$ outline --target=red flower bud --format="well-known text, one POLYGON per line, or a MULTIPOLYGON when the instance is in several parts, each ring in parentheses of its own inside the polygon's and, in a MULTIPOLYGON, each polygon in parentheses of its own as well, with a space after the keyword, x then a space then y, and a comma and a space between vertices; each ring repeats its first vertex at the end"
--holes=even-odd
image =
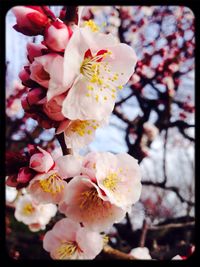
POLYGON ((43 10, 42 7, 36 6, 17 6, 13 8, 12 9, 12 10, 17 20, 17 24, 12 27, 17 31, 29 36, 33 36, 35 35, 42 34, 43 31, 45 27, 49 22, 49 18, 43 10))
POLYGON ((43 43, 49 48, 54 51, 61 52, 63 52, 64 51, 71 36, 72 35, 72 31, 70 27, 65 25, 61 20, 57 19, 57 20, 53 22, 49 25, 46 27, 44 35, 44 41, 43 43))
POLYGON ((27 44, 28 60, 32 63, 35 57, 41 56, 43 55, 43 51, 48 49, 42 44, 29 43, 27 44))
POLYGON ((22 183, 24 184, 29 182, 33 177, 35 173, 35 172, 28 167, 23 167, 19 169, 19 172, 17 177, 17 181, 18 183, 22 183))

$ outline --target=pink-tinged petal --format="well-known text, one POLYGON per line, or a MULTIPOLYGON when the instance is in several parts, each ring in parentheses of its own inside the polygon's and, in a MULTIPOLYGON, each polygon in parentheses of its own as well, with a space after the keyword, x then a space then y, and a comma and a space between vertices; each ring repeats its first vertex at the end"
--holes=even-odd
POLYGON ((63 115, 71 120, 96 120, 100 121, 108 117, 111 113, 114 107, 115 99, 111 95, 109 90, 103 90, 103 92, 99 91, 99 87, 94 84, 88 82, 83 76, 79 76, 79 77, 73 85, 63 103, 62 111, 63 115), (89 86, 92 86, 93 90, 88 90, 89 86))
POLYGON ((46 88, 48 88, 49 84, 49 80, 50 78, 49 73, 47 73, 42 65, 42 64, 39 63, 35 60, 34 60, 30 67, 31 74, 30 77, 32 80, 36 82, 42 86, 46 88))
POLYGON ((108 58, 106 56, 104 61, 109 63, 109 69, 113 72, 111 73, 116 73, 120 76, 115 80, 116 87, 125 85, 127 83, 134 72, 135 66, 137 62, 137 57, 132 47, 122 43, 121 44, 117 44, 116 46, 109 47, 109 52, 110 50, 111 54, 108 58))
POLYGON ((57 55, 50 65, 48 66, 48 70, 50 74, 49 89, 48 87, 47 98, 48 101, 52 98, 61 94, 65 92, 69 89, 67 86, 63 85, 63 70, 64 72, 63 65, 63 57, 58 55, 57 55))
POLYGON ((99 233, 95 232, 91 232, 84 228, 81 228, 77 233, 76 240, 80 249, 83 251, 82 255, 80 255, 79 260, 80 258, 80 257, 84 259, 93 259, 100 253, 103 248, 103 239, 101 235, 99 233))
POLYGON ((80 175, 81 168, 82 158, 74 155, 66 155, 58 158, 55 163, 56 163, 56 168, 63 179, 69 178, 72 177, 79 175, 80 175))
POLYGON ((84 158, 82 165, 81 173, 84 175, 87 175, 92 180, 96 181, 96 163, 99 156, 99 154, 95 152, 91 152, 87 154, 84 158))
POLYGON ((102 124, 104 123, 93 120, 87 120, 83 121, 79 120, 74 120, 76 121, 71 121, 66 129, 65 128, 64 134, 65 142, 68 148, 72 148, 73 151, 79 150, 79 149, 84 147, 88 144, 94 139, 95 135, 95 130, 102 124))
POLYGON ((97 170, 96 174, 97 182, 100 188, 104 191, 108 198, 111 202, 119 207, 123 208, 124 210, 128 210, 132 204, 138 201, 141 193, 141 174, 139 166, 137 162, 134 158, 129 155, 125 153, 116 155, 116 156, 110 153, 101 153, 96 164, 96 170, 97 170))
POLYGON ((72 179, 68 184, 68 194, 66 194, 64 200, 64 204, 60 203, 62 208, 62 212, 67 216, 73 220, 78 222, 82 222, 85 227, 94 231, 104 231, 109 229, 112 225, 114 223, 121 221, 125 215, 125 211, 112 204, 108 201, 103 200, 98 191, 95 184, 91 182, 88 178, 86 178, 79 176, 72 179), (66 208, 65 212, 64 208, 66 208))
POLYGON ((46 251, 50 252, 55 250, 58 246, 59 248, 60 242, 60 238, 59 238, 55 235, 53 230, 51 230, 47 232, 44 237, 43 242, 43 247, 46 251))
POLYGON ((44 226, 39 223, 33 223, 28 225, 30 231, 34 232, 38 232, 38 231, 46 229, 45 228, 45 226, 44 226))
POLYGON ((75 241, 76 239, 76 234, 80 227, 80 224, 68 218, 63 218, 65 219, 62 219, 56 223, 53 229, 54 231, 54 235, 62 241, 75 241))
POLYGON ((80 28, 81 34, 86 41, 89 49, 90 48, 92 52, 92 53, 96 53, 98 51, 102 49, 106 49, 111 47, 117 44, 118 42, 117 38, 115 37, 111 34, 106 34, 99 32, 95 32, 91 31, 91 29, 87 27, 83 27, 85 28, 80 28))
POLYGON ((85 39, 80 30, 78 27, 75 27, 72 37, 71 37, 65 50, 64 59, 64 70, 63 83, 66 87, 67 88, 71 87, 72 84, 76 78, 80 73, 80 69, 84 56, 84 54, 88 48, 88 46, 85 39))

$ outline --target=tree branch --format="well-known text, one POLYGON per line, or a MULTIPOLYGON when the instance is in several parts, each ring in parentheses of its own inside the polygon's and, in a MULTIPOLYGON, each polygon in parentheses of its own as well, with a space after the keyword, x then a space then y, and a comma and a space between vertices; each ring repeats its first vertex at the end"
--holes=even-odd
POLYGON ((151 186, 153 186, 161 188, 165 190, 169 190, 174 192, 183 204, 183 202, 184 202, 188 204, 190 206, 194 206, 194 203, 191 201, 184 199, 180 193, 179 192, 178 188, 173 186, 167 186, 163 185, 162 181, 161 183, 157 183, 150 181, 142 181, 142 185, 151 186))
POLYGON ((124 260, 135 260, 136 258, 131 255, 127 254, 116 249, 114 249, 108 245, 105 245, 103 251, 109 259, 124 260))
POLYGON ((65 145, 64 134, 63 132, 57 135, 57 139, 60 144, 63 154, 64 155, 72 154, 72 150, 67 148, 66 143, 65 145))

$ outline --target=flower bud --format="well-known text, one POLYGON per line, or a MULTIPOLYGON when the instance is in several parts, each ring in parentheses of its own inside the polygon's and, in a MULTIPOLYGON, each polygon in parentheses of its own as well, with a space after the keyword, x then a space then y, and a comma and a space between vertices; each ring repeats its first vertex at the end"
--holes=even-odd
POLYGON ((49 19, 42 9, 42 7, 36 6, 17 6, 12 8, 12 10, 16 18, 17 22, 17 23, 13 28, 17 31, 29 36, 34 36, 40 34, 44 31, 45 26, 49 23, 49 19))
POLYGON ((19 172, 17 178, 17 182, 20 183, 28 183, 33 177, 33 171, 28 167, 23 167, 19 169, 19 172))
POLYGON ((44 45, 40 44, 30 43, 27 44, 28 60, 32 63, 35 57, 41 56, 43 55, 42 51, 43 49, 47 49, 44 45))
POLYGON ((41 152, 42 153, 37 153, 31 156, 30 161, 30 165, 29 163, 30 168, 31 168, 36 171, 41 173, 45 172, 45 173, 49 171, 52 166, 53 166, 54 162, 50 154, 44 150, 40 148, 38 148, 41 152))
POLYGON ((49 48, 54 51, 58 52, 62 52, 64 51, 71 36, 72 35, 72 31, 70 27, 65 25, 63 22, 58 19, 57 20, 53 22, 49 25, 46 28, 44 34, 44 44, 49 48))
POLYGON ((64 95, 60 95, 53 98, 48 102, 44 104, 43 109, 47 116, 51 119, 57 121, 61 121, 65 119, 65 118, 61 112, 62 107, 62 103, 65 98, 65 96, 64 95))

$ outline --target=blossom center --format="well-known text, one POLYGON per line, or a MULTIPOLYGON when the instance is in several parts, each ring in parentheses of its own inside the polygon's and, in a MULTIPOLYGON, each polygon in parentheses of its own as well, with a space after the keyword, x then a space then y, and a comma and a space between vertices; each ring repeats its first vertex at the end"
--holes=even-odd
POLYGON ((105 101, 110 97, 114 99, 116 98, 116 93, 118 89, 122 89, 124 87, 123 86, 119 84, 118 80, 120 75, 123 75, 123 73, 119 73, 115 72, 112 71, 109 66, 109 62, 105 62, 104 59, 109 56, 112 55, 112 52, 107 50, 99 50, 94 57, 93 57, 89 48, 85 53, 84 59, 82 63, 80 68, 80 72, 87 80, 89 82, 87 86, 88 92, 86 95, 87 97, 94 96, 96 101, 98 102, 100 97, 105 101))
POLYGON ((67 242, 66 242, 62 244, 57 248, 56 253, 59 259, 63 259, 71 257, 77 250, 77 248, 78 248, 76 243, 74 242, 69 242, 71 241, 67 242))
POLYGON ((51 175, 46 179, 42 180, 39 181, 39 183, 44 192, 50 193, 54 195, 55 194, 61 192, 64 188, 64 182, 60 177, 58 174, 55 173, 51 175))
POLYGON ((92 134, 93 130, 96 130, 99 126, 99 125, 95 120, 89 121, 80 121, 78 120, 74 122, 70 125, 70 131, 74 133, 76 133, 80 136, 83 136, 87 134, 90 135, 92 134))
POLYGON ((115 191, 116 189, 116 187, 117 185, 120 180, 117 173, 115 172, 111 173, 109 173, 103 181, 103 185, 108 189, 112 191, 115 191))
POLYGON ((103 202, 103 201, 98 195, 97 189, 93 188, 91 189, 90 189, 81 193, 80 202, 80 208, 85 210, 92 211, 94 206, 102 206, 103 202))
POLYGON ((31 215, 35 210, 35 209, 31 203, 28 203, 24 205, 23 210, 23 214, 27 215, 31 215))

